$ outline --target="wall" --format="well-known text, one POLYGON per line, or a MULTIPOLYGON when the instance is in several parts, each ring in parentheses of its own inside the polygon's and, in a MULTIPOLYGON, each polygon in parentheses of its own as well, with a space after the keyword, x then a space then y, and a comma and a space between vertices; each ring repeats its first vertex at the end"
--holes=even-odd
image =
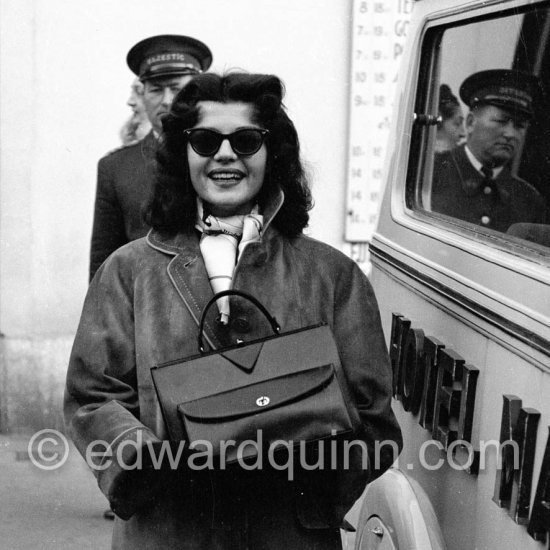
POLYGON ((140 0, 2 0, 0 13, 0 330, 4 335, 0 342, 0 429, 21 429, 58 422, 59 404, 70 347, 86 289, 89 246, 97 159, 118 144, 118 129, 130 112, 125 104, 133 76, 124 62, 128 48, 143 37, 164 33, 190 34, 204 40, 214 52, 213 71, 233 68, 274 73, 285 81, 288 93, 286 104, 299 132, 312 181, 316 206, 312 214, 310 234, 338 247, 343 243, 349 56, 349 30, 352 0, 162 0, 153 3, 140 0))

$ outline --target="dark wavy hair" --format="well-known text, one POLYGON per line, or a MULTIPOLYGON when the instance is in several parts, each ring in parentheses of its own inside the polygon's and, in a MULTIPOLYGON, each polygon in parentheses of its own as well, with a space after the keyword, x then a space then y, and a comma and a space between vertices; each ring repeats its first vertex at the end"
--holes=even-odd
POLYGON ((283 205, 273 220, 273 225, 286 236, 293 237, 299 235, 308 223, 312 200, 310 190, 300 158, 300 147, 296 130, 283 105, 284 87, 280 79, 272 75, 232 72, 222 75, 207 73, 196 76, 181 90, 175 98, 169 114, 163 119, 163 135, 157 157, 157 174, 152 197, 145 211, 145 221, 153 228, 170 233, 192 231, 196 221, 196 194, 190 179, 187 154, 187 141, 183 130, 194 127, 200 119, 200 101, 212 101, 224 103, 244 102, 253 104, 254 122, 269 131, 266 141, 267 157, 264 181, 257 199, 261 210, 270 195, 282 188, 285 198, 283 205))
POLYGON ((447 84, 441 84, 440 88, 439 97, 439 108, 438 106, 439 113, 442 117, 443 121, 451 118, 455 115, 456 111, 460 106, 458 99, 452 92, 450 88, 447 84))

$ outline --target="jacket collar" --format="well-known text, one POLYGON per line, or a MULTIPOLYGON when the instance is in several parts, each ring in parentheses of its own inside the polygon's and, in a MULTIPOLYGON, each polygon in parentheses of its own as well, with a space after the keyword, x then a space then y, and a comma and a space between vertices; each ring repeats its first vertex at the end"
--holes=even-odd
MULTIPOLYGON (((153 248, 162 252, 175 256, 180 254, 186 256, 188 261, 200 253, 198 246, 198 239, 192 239, 189 235, 181 233, 173 234, 166 234, 151 228, 147 236, 147 243, 153 248)), ((262 234, 262 240, 274 218, 279 211, 284 201, 284 194, 282 190, 278 189, 268 201, 262 213, 264 217, 264 226, 262 234)))
MULTIPOLYGON (((468 159, 473 166, 482 177, 484 177, 483 169, 483 165, 477 158, 469 148, 466 143, 464 146, 464 151, 468 159)), ((491 178, 495 180, 505 167, 503 166, 498 166, 500 167, 490 168, 491 172, 491 178)))
MULTIPOLYGON (((466 197, 471 197, 480 195, 483 196, 482 184, 484 180, 484 177, 473 164, 469 156, 465 144, 451 151, 451 157, 453 161, 460 178, 462 189, 466 197)), ((505 165, 498 173, 493 172, 493 181, 494 189, 499 199, 504 202, 508 202, 510 197, 509 193, 500 184, 501 176, 505 178, 510 176, 510 169, 505 165)))

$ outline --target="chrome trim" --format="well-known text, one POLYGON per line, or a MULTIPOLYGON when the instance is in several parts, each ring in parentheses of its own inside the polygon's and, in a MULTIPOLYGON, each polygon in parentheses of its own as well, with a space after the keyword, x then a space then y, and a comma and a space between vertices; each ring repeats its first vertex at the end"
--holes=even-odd
POLYGON ((479 318, 503 331, 507 334, 528 345, 534 349, 550 357, 550 340, 543 337, 507 319, 450 287, 410 266, 377 247, 371 243, 369 247, 371 256, 381 262, 389 265, 417 282, 465 309, 479 318))

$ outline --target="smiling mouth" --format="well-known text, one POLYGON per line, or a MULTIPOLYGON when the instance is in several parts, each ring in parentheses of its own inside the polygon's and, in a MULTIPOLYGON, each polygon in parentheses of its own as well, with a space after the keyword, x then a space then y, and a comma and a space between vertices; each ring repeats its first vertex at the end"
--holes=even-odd
POLYGON ((215 182, 220 184, 229 183, 237 183, 241 181, 245 176, 245 174, 239 170, 216 170, 208 173, 208 177, 215 182))

